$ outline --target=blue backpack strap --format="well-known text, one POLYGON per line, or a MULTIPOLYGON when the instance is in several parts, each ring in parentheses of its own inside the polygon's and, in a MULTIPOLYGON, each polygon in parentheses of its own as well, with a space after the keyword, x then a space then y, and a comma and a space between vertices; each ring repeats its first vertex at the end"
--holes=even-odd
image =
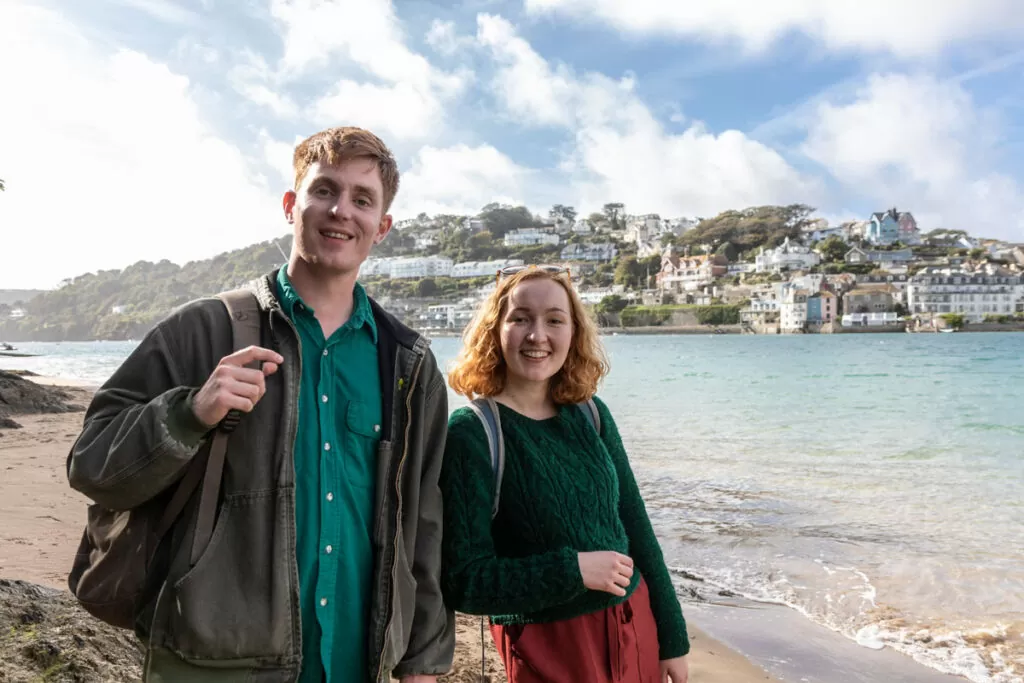
POLYGON ((584 402, 576 404, 583 413, 589 423, 595 430, 598 436, 601 437, 601 417, 596 403, 592 397, 584 402))
POLYGON ((496 402, 491 397, 480 397, 470 402, 469 407, 475 413, 482 424, 487 437, 495 483, 495 493, 492 508, 492 520, 496 515, 499 509, 500 493, 505 461, 504 443, 499 412, 496 402))

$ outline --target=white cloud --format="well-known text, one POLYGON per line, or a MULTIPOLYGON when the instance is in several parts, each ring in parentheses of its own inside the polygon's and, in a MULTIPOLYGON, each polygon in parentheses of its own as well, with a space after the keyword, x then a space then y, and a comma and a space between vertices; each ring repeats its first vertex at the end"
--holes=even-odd
POLYGON ((681 134, 669 134, 635 92, 635 81, 630 75, 617 80, 593 72, 578 76, 566 65, 552 66, 523 39, 506 19, 482 14, 478 19, 478 39, 499 64, 492 84, 498 99, 517 123, 563 127, 573 135, 574 145, 561 165, 571 184, 565 191, 577 193, 571 201, 588 211, 610 201, 621 201, 638 210, 659 212, 666 215, 710 215, 729 208, 766 203, 805 201, 818 190, 813 183, 805 179, 776 152, 738 131, 726 131, 718 135, 708 132, 700 122, 694 122, 681 134))
MULTIPOLYGON (((345 66, 337 71, 345 74, 309 108, 311 118, 319 125, 357 124, 372 128, 384 135, 401 140, 422 140, 430 137, 443 121, 442 113, 465 89, 473 77, 469 70, 447 72, 434 67, 426 58, 407 48, 391 0, 342 0, 331 2, 316 0, 271 0, 271 15, 280 26, 284 52, 276 73, 260 73, 258 69, 249 71, 236 81, 236 88, 253 102, 264 105, 279 116, 292 113, 291 101, 274 101, 266 91, 278 91, 286 84, 300 81, 319 68, 345 66), (364 72, 369 80, 361 81, 351 77, 352 68, 364 72)), ((436 38, 441 41, 445 29, 441 27, 436 38)))
POLYGON ((446 56, 451 56, 472 45, 472 38, 457 35, 455 23, 451 21, 443 21, 439 19, 434 19, 425 37, 426 43, 439 53, 446 56))
POLYGON ((0 64, 32 64, 32 69, 0 69, 0 92, 19 93, 17 106, 0 107, 0 174, 7 182, 7 191, 0 196, 0 224, 3 228, 3 286, 49 287, 64 278, 100 268, 120 268, 140 259, 183 262, 282 234, 286 230, 274 192, 257 180, 248 160, 236 147, 217 136, 193 100, 190 81, 135 51, 101 52, 58 14, 34 7, 0 7, 0 64))
POLYGON ((711 42, 737 41, 750 51, 761 51, 784 38, 789 32, 800 32, 833 49, 848 50, 884 51, 905 57, 917 57, 936 54, 953 41, 994 38, 1014 40, 1024 36, 1024 16, 1018 0, 934 0, 924 3, 919 0, 791 0, 767 2, 754 0, 681 1, 649 0, 525 0, 526 9, 534 14, 557 13, 579 20, 599 20, 619 29, 632 32, 688 36, 711 42))
POLYGON ((530 172, 490 145, 475 146, 459 145, 447 148, 423 147, 415 157, 410 168, 402 174, 400 189, 392 213, 399 219, 411 217, 423 212, 433 215, 440 213, 475 214, 482 206, 494 201, 519 204, 523 203, 523 187, 530 179, 530 172))
POLYGON ((171 0, 106 0, 111 4, 118 5, 141 11, 155 18, 169 23, 186 24, 194 23, 197 19, 197 15, 190 10, 171 0))
POLYGON ((879 209, 895 204, 914 212, 923 227, 963 228, 975 234, 1024 240, 1024 198, 1021 187, 1011 178, 994 170, 997 162, 1000 124, 998 117, 976 106, 970 94, 955 82, 940 81, 929 75, 875 74, 858 90, 852 101, 820 103, 802 149, 805 154, 827 168, 831 174, 851 192, 877 202, 879 209))
POLYGON ((499 16, 480 14, 478 18, 478 28, 477 39, 481 45, 489 49, 492 56, 499 65, 494 81, 494 87, 499 98, 516 118, 523 122, 544 125, 569 125, 572 120, 572 99, 576 87, 574 76, 568 68, 563 66, 552 68, 545 59, 535 52, 528 42, 517 34, 515 27, 507 20, 499 16))
POLYGON ((402 82, 386 86, 343 80, 335 84, 330 94, 317 101, 313 108, 312 115, 318 126, 356 125, 373 131, 385 140, 420 140, 434 137, 444 122, 443 104, 429 92, 407 82, 402 82))

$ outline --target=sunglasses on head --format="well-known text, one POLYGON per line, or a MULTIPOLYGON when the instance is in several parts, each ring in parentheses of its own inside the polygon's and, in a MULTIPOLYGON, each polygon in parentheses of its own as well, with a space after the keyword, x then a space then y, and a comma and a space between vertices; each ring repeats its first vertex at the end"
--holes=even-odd
POLYGON ((509 277, 528 270, 534 269, 554 275, 558 275, 565 274, 571 277, 570 269, 565 266, 543 264, 537 265, 532 264, 528 265, 521 265, 509 266, 501 269, 497 272, 496 283, 505 277, 509 277))

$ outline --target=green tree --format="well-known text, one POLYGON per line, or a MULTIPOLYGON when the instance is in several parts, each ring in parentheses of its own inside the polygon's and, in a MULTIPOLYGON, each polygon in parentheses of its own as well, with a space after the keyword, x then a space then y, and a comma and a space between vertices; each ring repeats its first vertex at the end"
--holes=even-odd
POLYGON ((555 204, 549 212, 549 216, 552 221, 562 221, 571 224, 575 222, 577 214, 576 210, 572 207, 559 204, 555 204))
POLYGON ((614 202, 610 203, 606 203, 603 207, 603 215, 609 226, 613 229, 615 229, 623 227, 621 220, 624 210, 624 204, 619 202, 614 202))
POLYGON ((965 324, 965 317, 961 314, 949 313, 940 315, 939 317, 946 322, 947 326, 953 329, 958 330, 963 328, 965 324))
POLYGON ((495 203, 485 205, 477 217, 486 223, 488 231, 497 239, 501 239, 510 231, 522 228, 535 226, 538 222, 525 206, 512 206, 495 203))
POLYGON ((736 262, 738 255, 738 251, 734 245, 730 242, 726 241, 717 248, 715 252, 716 254, 725 256, 729 262, 736 262))
POLYGON ((637 288, 643 282, 645 275, 644 268, 634 255, 627 255, 629 256, 620 257, 614 271, 614 283, 632 289, 637 288))
POLYGON ((421 298, 424 298, 434 296, 438 293, 439 288, 435 279, 430 277, 419 279, 416 288, 416 295, 421 298))
POLYGON ((602 300, 598 303, 597 308, 598 312, 619 313, 628 305, 628 301, 622 297, 613 294, 603 297, 602 300))
POLYGON ((826 262, 840 262, 844 260, 846 254, 850 249, 849 245, 838 236, 834 235, 827 238, 819 245, 818 250, 822 255, 826 262))
POLYGON ((970 250, 969 255, 972 260, 980 260, 984 258, 987 253, 985 249, 981 248, 975 248, 970 250))

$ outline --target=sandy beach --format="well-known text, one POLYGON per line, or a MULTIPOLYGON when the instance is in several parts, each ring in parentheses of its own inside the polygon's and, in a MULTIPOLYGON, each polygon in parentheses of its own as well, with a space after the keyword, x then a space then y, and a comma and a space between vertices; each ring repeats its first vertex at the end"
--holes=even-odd
MULTIPOLYGON (((22 429, 0 429, 0 578, 25 580, 66 591, 67 572, 82 531, 87 499, 69 488, 65 476, 66 456, 81 426, 83 412, 16 416, 22 429)), ((694 683, 728 682, 733 683, 763 683, 777 680, 738 653, 706 635, 690 623, 690 634, 693 645, 690 680, 694 683)), ((479 682, 481 662, 480 619, 459 614, 455 664, 452 672, 441 680, 462 683, 479 682)), ((92 389, 73 381, 32 377, 40 384, 58 384, 72 396, 72 403, 86 406, 92 389)), ((487 637, 487 673, 493 683, 505 680, 495 648, 487 637)))

